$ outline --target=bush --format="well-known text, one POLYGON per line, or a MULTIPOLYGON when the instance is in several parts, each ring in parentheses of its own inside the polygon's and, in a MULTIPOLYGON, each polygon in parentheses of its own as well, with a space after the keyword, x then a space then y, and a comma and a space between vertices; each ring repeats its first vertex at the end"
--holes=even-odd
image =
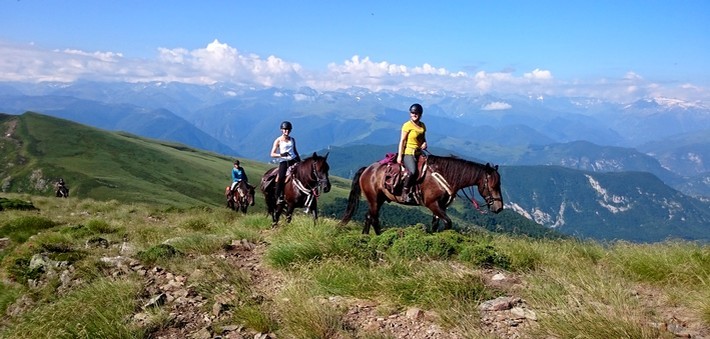
POLYGON ((106 234, 115 233, 117 230, 111 226, 107 222, 103 220, 93 219, 86 222, 86 228, 92 232, 92 234, 106 234))
POLYGON ((413 259, 424 257, 431 259, 448 259, 458 253, 460 244, 463 240, 462 236, 458 235, 454 232, 448 232, 429 234, 420 229, 414 229, 408 232, 402 237, 395 240, 389 251, 390 254, 394 254, 402 258, 413 259))
POLYGON ((39 267, 31 269, 30 266, 30 258, 17 258, 8 268, 8 273, 11 279, 22 284, 27 284, 28 279, 38 279, 44 272, 43 267, 39 267))
POLYGON ((509 269, 510 265, 510 258, 496 250, 492 245, 480 243, 481 244, 476 244, 464 246, 459 255, 459 259, 465 261, 470 262, 480 267, 485 267, 489 268, 494 267, 499 267, 505 269, 509 269))
POLYGON ((36 210, 37 208, 30 202, 14 199, 0 198, 0 211, 5 210, 9 210, 13 209, 18 210, 36 210))
POLYGON ((57 225, 54 221, 46 218, 35 216, 23 216, 9 221, 0 227, 0 237, 8 237, 15 242, 19 243, 23 243, 33 235, 37 234, 39 231, 51 228, 57 225))
POLYGON ((145 251, 140 251, 137 255, 138 259, 147 264, 151 265, 161 260, 169 259, 174 257, 180 254, 174 247, 168 244, 161 244, 152 247, 145 251))

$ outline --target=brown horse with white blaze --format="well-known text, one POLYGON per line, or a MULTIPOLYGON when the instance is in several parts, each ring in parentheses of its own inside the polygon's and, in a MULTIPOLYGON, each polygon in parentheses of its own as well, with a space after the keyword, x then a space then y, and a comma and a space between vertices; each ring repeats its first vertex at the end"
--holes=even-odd
MULTIPOLYGON (((453 157, 443 157, 428 155, 426 162, 426 168, 418 182, 421 194, 419 204, 431 210, 434 216, 432 222, 432 232, 438 231, 438 221, 443 219, 445 231, 451 228, 451 220, 446 213, 446 209, 453 201, 458 191, 466 187, 477 186, 479 193, 484 199, 489 210, 498 214, 503 208, 500 176, 497 165, 482 164, 453 157)), ((395 202, 403 204, 402 196, 393 194, 384 187, 386 170, 387 165, 379 162, 359 169, 353 179, 347 207, 340 225, 345 225, 350 221, 357 209, 361 193, 365 196, 369 207, 363 227, 363 234, 368 234, 372 225, 377 235, 381 233, 379 222, 379 212, 383 202, 395 202)))

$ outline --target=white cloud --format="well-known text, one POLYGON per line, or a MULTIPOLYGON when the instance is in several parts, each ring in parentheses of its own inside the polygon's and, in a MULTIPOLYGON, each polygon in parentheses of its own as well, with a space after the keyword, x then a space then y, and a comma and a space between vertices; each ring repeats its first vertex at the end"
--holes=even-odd
POLYGON ((536 69, 529 73, 525 73, 524 76, 526 79, 537 80, 551 80, 552 78, 552 74, 549 70, 545 70, 536 69))
MULTIPOLYGON (((649 96, 662 96, 707 102, 708 89, 692 84, 660 84, 649 81, 633 71, 629 71, 617 78, 561 80, 554 77, 552 71, 539 68, 517 75, 513 71, 493 72, 481 70, 472 75, 462 71, 453 71, 427 63, 411 66, 376 60, 355 55, 341 63, 329 63, 324 70, 304 70, 301 65, 271 55, 265 58, 258 55, 242 53, 237 49, 216 39, 204 47, 192 50, 181 48, 158 48, 156 57, 146 59, 126 58, 121 52, 105 51, 90 52, 72 49, 50 51, 31 44, 21 45, 0 41, 0 81, 25 81, 29 82, 48 81, 70 82, 80 79, 106 81, 142 82, 147 81, 175 81, 200 84, 231 82, 259 86, 270 86, 294 88, 307 86, 320 90, 332 90, 356 86, 367 88, 374 91, 408 89, 421 92, 448 91, 469 94, 504 93, 552 96, 556 95, 594 97, 620 101, 630 101, 649 96)), ((504 102, 486 104, 487 109, 509 109, 504 102)))
POLYGON ((481 109, 485 111, 506 110, 511 108, 513 107, 509 104, 505 102, 491 102, 481 107, 481 109))

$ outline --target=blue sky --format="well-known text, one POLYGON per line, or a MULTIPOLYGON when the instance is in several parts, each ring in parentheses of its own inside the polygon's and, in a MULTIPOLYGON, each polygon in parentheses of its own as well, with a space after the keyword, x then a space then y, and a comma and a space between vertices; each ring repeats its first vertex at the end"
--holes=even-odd
POLYGON ((710 103, 710 1, 443 1, 439 2, 403 1, 108 1, 0 0, 0 81, 73 81, 78 79, 136 81, 179 81, 201 83, 224 81, 258 85, 291 87, 310 86, 321 91, 359 85, 373 90, 408 88, 420 91, 448 91, 479 94, 512 93, 535 95, 577 95, 628 101, 646 97, 661 96, 710 103))

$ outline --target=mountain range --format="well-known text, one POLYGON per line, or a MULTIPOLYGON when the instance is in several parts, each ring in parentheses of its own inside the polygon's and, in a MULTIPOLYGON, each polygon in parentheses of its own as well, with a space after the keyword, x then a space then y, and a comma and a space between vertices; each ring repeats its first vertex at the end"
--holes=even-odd
MULTIPOLYGON (((303 153, 328 150, 364 153, 375 158, 395 149, 401 125, 407 118, 406 109, 412 102, 421 102, 425 108, 423 119, 427 125, 427 138, 435 154, 453 153, 472 160, 500 164, 503 171, 533 178, 518 168, 554 175, 575 173, 573 181, 587 185, 588 195, 602 202, 606 199, 594 182, 606 191, 614 189, 603 184, 609 179, 612 187, 625 187, 636 182, 637 190, 651 196, 662 190, 664 199, 686 206, 700 206, 682 219, 702 224, 710 191, 710 171, 707 164, 710 151, 710 109, 698 104, 663 98, 652 98, 631 103, 612 103, 590 98, 545 97, 541 95, 519 96, 460 96, 450 93, 376 92, 355 88, 334 92, 319 92, 312 89, 250 88, 229 84, 202 86, 177 83, 78 83, 0 83, 0 112, 15 114, 34 111, 109 130, 121 130, 147 137, 178 142, 192 147, 267 163, 269 149, 282 120, 292 121, 299 150, 303 153), (666 190, 643 186, 666 186, 666 190)), ((580 187, 562 192, 544 185, 536 189, 548 188, 544 205, 533 203, 532 187, 548 181, 538 178, 542 182, 506 181, 504 189, 509 190, 511 207, 519 206, 519 213, 549 227, 601 220, 599 227, 613 227, 620 214, 612 208, 594 209, 579 220, 557 217, 576 209, 580 187)), ((654 215, 665 223, 673 223, 665 203, 659 200, 639 200, 632 206, 652 206, 643 213, 654 215)), ((345 177, 364 163, 345 162, 350 167, 333 168, 345 177)), ((623 221, 623 225, 646 227, 647 221, 639 217, 623 221)), ((614 201, 633 198, 627 191, 615 194, 614 201)))

